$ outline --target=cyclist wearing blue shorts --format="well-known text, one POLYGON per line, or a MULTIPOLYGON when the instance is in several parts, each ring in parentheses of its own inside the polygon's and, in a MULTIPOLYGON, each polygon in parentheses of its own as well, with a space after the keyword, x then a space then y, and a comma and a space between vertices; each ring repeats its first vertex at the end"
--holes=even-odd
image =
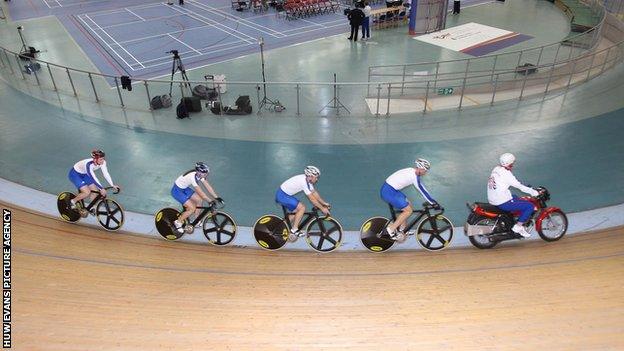
POLYGON ((330 204, 323 200, 315 189, 313 185, 316 184, 320 176, 320 170, 314 166, 307 166, 304 170, 304 174, 294 176, 282 183, 276 193, 275 201, 281 205, 287 208, 288 211, 293 212, 295 218, 291 222, 292 225, 291 232, 299 237, 302 233, 297 229, 306 209, 305 205, 298 200, 295 195, 303 191, 313 205, 321 210, 325 215, 329 215, 330 204))
POLYGON ((91 152, 91 158, 84 159, 74 164, 68 175, 69 180, 75 185, 79 192, 76 197, 71 200, 71 209, 77 209, 76 204, 80 201, 90 196, 92 201, 95 197, 95 194, 92 194, 91 191, 99 191, 102 196, 106 196, 106 191, 95 174, 96 170, 101 169, 104 177, 110 185, 118 190, 121 188, 114 184, 108 171, 105 159, 105 154, 102 150, 96 149, 91 152))
POLYGON ((171 191, 171 195, 184 206, 185 210, 174 223, 176 230, 180 233, 184 233, 183 224, 188 217, 196 211, 197 207, 201 205, 202 200, 211 201, 198 184, 202 183, 214 200, 223 203, 223 199, 219 197, 206 179, 210 171, 208 166, 203 162, 197 162, 194 169, 178 177, 175 181, 171 191))
POLYGON ((394 223, 390 222, 384 230, 384 233, 388 235, 394 240, 398 240, 403 237, 402 228, 405 228, 405 222, 413 212, 412 205, 405 195, 400 191, 412 184, 418 190, 428 203, 432 204, 435 209, 440 209, 439 205, 428 192, 422 183, 421 177, 425 175, 430 168, 430 162, 419 157, 415 162, 415 166, 399 170, 388 177, 381 188, 380 193, 382 199, 394 208, 403 211, 399 215, 394 223))

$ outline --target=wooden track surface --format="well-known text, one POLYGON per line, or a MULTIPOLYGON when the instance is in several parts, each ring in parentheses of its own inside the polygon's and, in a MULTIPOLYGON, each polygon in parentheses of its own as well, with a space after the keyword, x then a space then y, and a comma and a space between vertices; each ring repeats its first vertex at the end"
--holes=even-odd
POLYGON ((624 350, 624 228, 603 231, 566 238, 554 244, 539 241, 504 244, 494 250, 454 249, 441 252, 389 252, 385 254, 338 252, 323 255, 310 252, 268 252, 254 249, 222 248, 164 241, 85 228, 15 209, 13 215, 13 342, 15 350, 304 350, 308 349, 359 350, 512 350, 624 350))

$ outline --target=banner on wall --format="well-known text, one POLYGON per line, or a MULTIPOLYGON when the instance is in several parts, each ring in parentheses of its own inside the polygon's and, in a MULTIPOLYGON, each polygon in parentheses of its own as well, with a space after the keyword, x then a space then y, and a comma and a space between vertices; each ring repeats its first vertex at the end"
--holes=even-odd
POLYGON ((417 37, 414 39, 442 47, 474 56, 482 56, 509 46, 531 39, 531 36, 509 31, 502 29, 471 22, 466 24, 446 29, 417 37))

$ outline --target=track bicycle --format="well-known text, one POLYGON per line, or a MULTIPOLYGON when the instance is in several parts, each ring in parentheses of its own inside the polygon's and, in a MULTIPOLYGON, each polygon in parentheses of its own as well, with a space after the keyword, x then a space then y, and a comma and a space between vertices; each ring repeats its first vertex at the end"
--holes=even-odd
MULTIPOLYGON (((305 239, 308 245, 314 250, 320 252, 330 252, 336 250, 340 245, 342 241, 343 230, 339 222, 331 216, 322 216, 318 207, 313 207, 311 211, 305 212, 300 224, 300 228, 302 228, 302 235, 305 239)), ((264 215, 257 220, 253 228, 254 237, 258 244, 263 248, 269 250, 277 250, 281 248, 288 242, 295 242, 299 237, 291 232, 291 218, 295 214, 288 211, 286 207, 282 206, 284 218, 271 214, 264 215)))
MULTIPOLYGON (((101 192, 91 190, 91 193, 96 193, 97 195, 86 207, 83 199, 76 203, 76 209, 71 209, 71 200, 77 196, 73 193, 69 192, 62 192, 57 197, 57 207, 61 217, 68 222, 77 222, 82 218, 86 218, 90 214, 96 217, 99 224, 106 230, 113 231, 120 229, 124 222, 124 211, 120 204, 107 196, 102 196, 101 192)), ((109 190, 114 189, 113 194, 119 194, 118 188, 108 187, 104 189, 109 190)))
POLYGON ((155 216, 155 223, 157 230, 161 236, 168 240, 174 241, 182 237, 185 233, 189 234, 193 233, 196 227, 202 227, 202 232, 211 244, 219 246, 223 246, 231 243, 236 236, 237 226, 232 217, 228 214, 219 210, 225 206, 219 205, 214 201, 210 201, 207 206, 201 206, 196 208, 201 211, 192 222, 187 219, 183 224, 184 231, 180 233, 175 229, 174 221, 178 219, 182 212, 172 208, 164 208, 157 212, 155 216))
MULTIPOLYGON (((410 235, 415 235, 418 242, 424 249, 431 251, 436 251, 441 250, 449 246, 453 236, 453 226, 450 220, 443 215, 444 209, 435 210, 431 204, 427 203, 423 203, 423 209, 414 209, 411 222, 408 218, 406 227, 403 229, 403 233, 399 233, 399 238, 396 240, 391 239, 387 234, 382 234, 384 229, 390 221, 390 219, 378 216, 367 219, 360 228, 360 237, 361 241, 366 248, 373 252, 383 252, 389 249, 396 243, 404 243, 410 235), (415 230, 411 229, 416 226, 415 230)), ((397 215, 402 211, 394 209, 390 204, 391 221, 396 221, 397 215)))

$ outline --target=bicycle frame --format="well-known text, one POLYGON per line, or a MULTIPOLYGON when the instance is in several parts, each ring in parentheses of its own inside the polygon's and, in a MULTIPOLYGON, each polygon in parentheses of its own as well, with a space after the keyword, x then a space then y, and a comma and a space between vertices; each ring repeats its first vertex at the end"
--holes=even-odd
MULTIPOLYGON (((200 214, 191 222, 190 220, 188 225, 192 225, 194 227, 202 220, 203 220, 206 215, 211 212, 216 212, 217 208, 216 202, 214 201, 210 201, 212 202, 209 202, 208 206, 200 206, 196 207, 196 210, 201 210, 200 214)), ((182 211, 182 212, 185 211, 184 207, 182 211)))
MULTIPOLYGON (((92 193, 96 193, 97 194, 95 198, 90 202, 88 206, 84 207, 85 210, 89 211, 101 200, 105 198, 106 197, 102 196, 100 192, 91 190, 90 192, 92 193)), ((107 190, 113 189, 113 187, 107 187, 103 189, 107 190)), ((119 193, 118 189, 117 191, 113 192, 113 194, 117 194, 119 193)), ((84 199, 80 201, 84 204, 84 199)))
MULTIPOLYGON (((405 222, 410 224, 405 226, 404 232, 411 230, 423 217, 428 218, 432 216, 430 212, 431 207, 426 203, 423 208, 419 209, 413 208, 413 213, 409 216, 412 217, 416 214, 418 214, 410 223, 409 219, 405 222)), ((393 223, 397 218, 397 214, 399 214, 403 211, 396 210, 393 206, 389 204, 390 212, 391 212, 391 216, 393 223)), ((442 211, 436 215, 444 213, 443 209, 442 211)))
MULTIPOLYGON (((313 207, 312 211, 305 212, 303 216, 300 224, 299 229, 304 228, 313 220, 319 218, 318 212, 318 208, 313 207)), ((290 219, 290 215, 294 215, 294 213, 288 211, 286 207, 282 206, 283 211, 284 215, 284 220, 287 224, 290 230, 292 226, 290 219)), ((326 231, 321 221, 320 225, 323 232, 326 231)))

